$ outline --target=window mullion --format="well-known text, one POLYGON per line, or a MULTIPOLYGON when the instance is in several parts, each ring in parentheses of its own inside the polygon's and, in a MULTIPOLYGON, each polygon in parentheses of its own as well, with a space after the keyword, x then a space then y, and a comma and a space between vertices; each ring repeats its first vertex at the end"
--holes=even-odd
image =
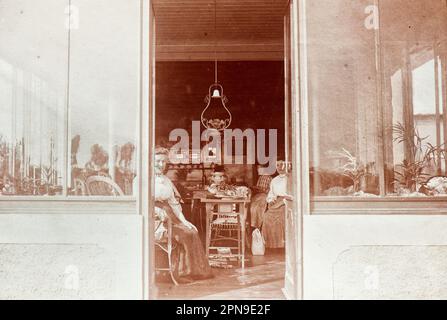
MULTIPOLYGON (((68 157, 70 150, 70 121, 69 117, 70 113, 70 75, 71 41, 71 13, 68 17, 69 21, 68 25, 67 44, 67 70, 66 95, 64 119, 64 143, 63 147, 64 151, 63 180, 63 196, 68 198, 68 193, 69 181, 71 181, 71 162, 68 157)), ((68 5, 71 9, 71 0, 68 0, 68 5)))
MULTIPOLYGON (((440 83, 439 74, 439 67, 438 48, 438 44, 439 43, 435 42, 433 47, 434 55, 434 62, 435 84, 435 106, 436 128, 436 145, 441 146, 441 128, 440 107, 440 94, 439 87, 440 83)), ((441 153, 438 148, 436 151, 436 159, 437 175, 442 175, 441 162, 441 153)))
MULTIPOLYGON (((385 176, 386 172, 385 167, 385 160, 384 156, 385 152, 384 133, 384 121, 383 104, 384 96, 383 91, 384 85, 384 70, 382 54, 382 47, 380 29, 381 31, 380 24, 378 28, 375 29, 375 46, 376 68, 376 90, 377 112, 377 126, 378 130, 377 139, 377 148, 378 152, 376 157, 377 159, 377 168, 379 175, 379 191, 381 196, 386 196, 386 181, 385 176)), ((375 0, 375 5, 380 14, 380 4, 379 0, 375 0)))
POLYGON ((444 147, 442 147, 445 159, 444 158, 445 164, 445 169, 444 169, 447 173, 447 155, 445 150, 447 150, 447 54, 445 54, 440 56, 441 60, 442 80, 442 94, 443 108, 442 106, 443 113, 442 117, 443 123, 443 140, 441 144, 444 147))

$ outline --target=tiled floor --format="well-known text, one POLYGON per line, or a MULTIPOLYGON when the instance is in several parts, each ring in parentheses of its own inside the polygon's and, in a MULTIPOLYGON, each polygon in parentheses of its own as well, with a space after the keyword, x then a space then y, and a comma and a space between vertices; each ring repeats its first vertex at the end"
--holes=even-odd
POLYGON ((231 269, 213 269, 215 277, 212 279, 175 286, 168 282, 158 283, 158 295, 159 299, 227 299, 234 299, 238 300, 251 299, 284 299, 282 292, 285 268, 284 259, 284 254, 274 253, 276 254, 267 254, 264 256, 248 257, 247 265, 244 271, 238 267, 231 269))

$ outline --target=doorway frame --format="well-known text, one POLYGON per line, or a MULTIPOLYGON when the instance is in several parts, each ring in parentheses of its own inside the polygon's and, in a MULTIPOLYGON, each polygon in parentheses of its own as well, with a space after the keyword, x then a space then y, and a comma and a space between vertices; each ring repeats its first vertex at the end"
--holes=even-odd
MULTIPOLYGON (((309 213, 310 201, 308 168, 309 160, 308 149, 307 74, 306 21, 305 16, 306 0, 289 0, 286 10, 290 10, 291 34, 291 54, 292 62, 291 83, 292 130, 296 138, 293 146, 292 169, 293 184, 295 184, 293 197, 295 205, 294 216, 297 236, 295 243, 296 258, 295 263, 295 269, 292 273, 296 277, 295 281, 294 292, 284 292, 286 299, 304 299, 303 284, 304 280, 303 259, 303 215, 309 213)), ((155 145, 155 72, 156 60, 155 55, 156 49, 155 18, 152 0, 140 0, 141 10, 140 87, 140 142, 139 167, 142 178, 139 182, 139 195, 137 201, 137 207, 143 218, 142 242, 143 254, 142 276, 143 290, 142 295, 144 300, 156 299, 154 263, 153 219, 151 213, 154 209, 154 204, 150 196, 154 188, 153 152, 155 145)))
MULTIPOLYGON (((306 0, 289 0, 286 10, 284 28, 285 41, 284 46, 286 91, 288 86, 292 87, 284 97, 291 100, 285 102, 286 109, 290 104, 290 110, 292 134, 290 161, 292 165, 291 175, 292 179, 292 194, 294 201, 292 222, 285 220, 291 225, 287 225, 296 235, 293 240, 293 260, 294 270, 289 270, 286 262, 285 285, 283 292, 287 299, 295 299, 300 300, 304 299, 304 278, 303 261, 304 256, 303 235, 304 215, 309 213, 310 201, 309 156, 308 145, 308 122, 307 101, 308 97, 307 76, 307 34, 305 14, 306 10, 306 0), (288 50, 286 41, 290 42, 290 52, 285 52, 288 50), (288 65, 288 59, 290 59, 290 65, 288 65), (290 67, 290 72, 286 69, 290 67)), ((288 242, 285 246, 291 246, 288 242)))

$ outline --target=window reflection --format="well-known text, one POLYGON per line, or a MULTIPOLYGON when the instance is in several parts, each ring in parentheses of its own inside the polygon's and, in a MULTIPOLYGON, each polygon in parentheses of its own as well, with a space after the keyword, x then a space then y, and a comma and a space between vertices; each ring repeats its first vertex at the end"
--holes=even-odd
POLYGON ((398 0, 380 1, 380 28, 364 28, 366 1, 355 3, 338 0, 326 3, 322 1, 310 3, 307 14, 309 38, 308 44, 311 146, 311 193, 315 196, 348 196, 353 197, 404 196, 419 197, 447 195, 447 149, 446 145, 447 131, 447 84, 447 7, 444 0, 398 0), (325 8, 326 4, 331 7, 331 15, 325 8), (330 36, 334 41, 323 41, 330 36))
POLYGON ((45 80, 32 73, 21 70, 5 60, 0 58, 0 113, 0 172, 0 195, 8 196, 21 195, 61 195, 63 191, 63 163, 64 145, 63 141, 64 133, 64 101, 45 80))
POLYGON ((133 109, 129 108, 124 114, 115 104, 101 104, 99 101, 94 109, 81 107, 72 110, 70 118, 72 139, 71 140, 71 162, 69 195, 88 196, 109 196, 134 195, 134 185, 136 181, 136 132, 135 127, 137 107, 133 109))
POLYGON ((133 143, 129 142, 122 145, 114 145, 112 148, 113 153, 111 157, 106 149, 99 144, 93 144, 90 149, 89 159, 84 165, 80 165, 77 160, 81 139, 81 135, 77 135, 72 139, 71 146, 71 182, 70 195, 113 196, 134 195, 134 185, 136 181, 135 146, 133 143))
POLYGON ((378 134, 377 115, 377 80, 375 60, 375 32, 365 28, 365 8, 369 5, 368 1, 349 2, 341 0, 332 1, 326 0, 310 3, 307 14, 308 22, 309 42, 308 46, 309 70, 310 121, 312 142, 310 147, 311 161, 311 192, 317 196, 351 196, 378 195, 379 183, 377 165, 378 159, 377 138, 378 134))
POLYGON ((107 2, 89 2, 73 0, 71 4, 79 8, 83 13, 84 25, 95 25, 94 29, 80 28, 70 33, 65 27, 67 0, 49 0, 18 2, 14 0, 1 0, 0 45, 0 196, 24 195, 29 196, 78 195, 113 196, 135 195, 136 172, 137 114, 139 103, 139 59, 132 59, 140 55, 140 40, 138 32, 128 31, 140 29, 139 21, 133 18, 140 6, 112 6, 107 2), (98 24, 97 12, 107 12, 111 16, 121 16, 126 28, 110 29, 110 23, 98 24))
POLYGON ((391 196, 420 197, 446 195, 447 177, 445 170, 445 125, 446 93, 446 53, 447 7, 444 0, 415 1, 392 0, 394 1, 381 1, 382 18, 383 24, 380 36, 382 44, 383 70, 383 89, 384 103, 383 107, 385 140, 384 145, 385 179, 384 194, 391 196), (392 12, 395 6, 405 6, 403 14, 404 19, 396 19, 392 12))
POLYGON ((68 29, 62 28, 54 28, 62 22, 61 13, 69 2, 56 0, 28 1, 5 0, 1 2, 0 45, 0 196, 49 196, 62 195, 65 176, 64 154, 66 145, 64 138, 67 80, 68 29))
POLYGON ((140 35, 134 31, 140 29, 140 22, 133 18, 138 12, 140 6, 130 5, 111 6, 108 1, 85 1, 73 0, 72 4, 78 7, 82 15, 83 25, 94 25, 95 28, 80 28, 71 33, 70 57, 69 92, 69 156, 71 160, 69 164, 68 195, 73 196, 132 196, 137 194, 136 185, 136 172, 138 125, 138 114, 140 103, 140 67, 139 63, 140 49, 140 35), (98 12, 106 12, 110 16, 120 16, 123 28, 113 28, 107 23, 98 23, 98 12))

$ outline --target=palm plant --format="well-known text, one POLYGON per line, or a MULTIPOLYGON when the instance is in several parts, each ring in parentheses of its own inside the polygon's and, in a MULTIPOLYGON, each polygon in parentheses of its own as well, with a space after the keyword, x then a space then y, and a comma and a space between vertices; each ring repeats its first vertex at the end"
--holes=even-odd
POLYGON ((367 168, 354 156, 347 150, 344 148, 342 148, 342 152, 338 154, 347 161, 341 168, 343 175, 347 177, 352 181, 353 185, 353 191, 356 192, 360 191, 360 185, 362 180, 368 173, 367 168))
POLYGON ((435 147, 424 141, 429 137, 421 137, 417 129, 413 128, 408 128, 399 122, 393 126, 393 133, 395 134, 394 141, 400 143, 404 143, 407 151, 405 159, 397 166, 402 170, 394 170, 395 175, 399 178, 395 178, 395 183, 400 183, 411 192, 417 191, 417 188, 428 175, 427 173, 424 173, 424 169, 429 166, 430 162, 435 158, 434 156, 438 147, 435 147))

